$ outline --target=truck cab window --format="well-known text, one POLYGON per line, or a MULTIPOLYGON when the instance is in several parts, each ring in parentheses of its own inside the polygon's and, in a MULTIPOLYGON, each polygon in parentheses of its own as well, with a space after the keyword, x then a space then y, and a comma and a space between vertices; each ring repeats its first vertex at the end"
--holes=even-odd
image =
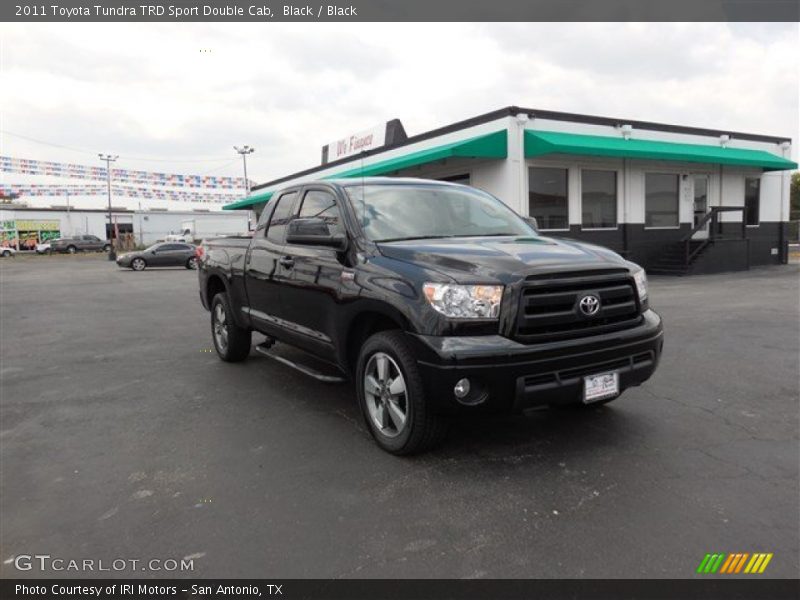
POLYGON ((274 243, 283 244, 285 237, 286 226, 291 219, 293 214, 293 210, 297 192, 290 192, 280 196, 274 209, 269 224, 266 238, 274 243))
POLYGON ((334 196, 328 192, 319 190, 310 190, 305 195, 299 214, 299 218, 320 218, 324 219, 328 226, 329 232, 332 234, 344 233, 339 210, 336 204, 334 196))

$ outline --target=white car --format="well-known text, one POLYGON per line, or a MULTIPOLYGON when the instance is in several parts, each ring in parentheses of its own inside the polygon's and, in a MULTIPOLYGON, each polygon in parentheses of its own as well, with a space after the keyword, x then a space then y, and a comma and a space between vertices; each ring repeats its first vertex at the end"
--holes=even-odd
POLYGON ((44 242, 36 244, 35 250, 37 254, 48 254, 51 250, 51 242, 44 242))
POLYGON ((16 255, 16 249, 12 247, 0 247, 0 256, 4 257, 4 258, 8 257, 12 257, 16 255))

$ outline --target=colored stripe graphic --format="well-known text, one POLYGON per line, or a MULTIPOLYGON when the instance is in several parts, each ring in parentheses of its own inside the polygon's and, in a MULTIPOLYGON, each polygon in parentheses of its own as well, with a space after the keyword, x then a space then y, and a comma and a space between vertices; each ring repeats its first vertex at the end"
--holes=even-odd
POLYGON ((732 568, 731 572, 739 573, 742 569, 749 555, 748 553, 744 553, 736 566, 735 571, 732 568))
POLYGON ((730 554, 723 564, 720 573, 730 572, 730 569, 736 564, 736 560, 738 556, 734 554, 730 554))
POLYGON ((705 569, 709 561, 710 561, 711 556, 712 555, 707 553, 704 558, 701 562, 697 569, 696 573, 702 573, 706 572, 705 569))
POLYGON ((760 574, 764 572, 767 566, 773 557, 773 553, 732 553, 728 554, 724 553, 707 553, 697 568, 696 572, 700 574, 737 574, 741 573, 748 574, 760 574))

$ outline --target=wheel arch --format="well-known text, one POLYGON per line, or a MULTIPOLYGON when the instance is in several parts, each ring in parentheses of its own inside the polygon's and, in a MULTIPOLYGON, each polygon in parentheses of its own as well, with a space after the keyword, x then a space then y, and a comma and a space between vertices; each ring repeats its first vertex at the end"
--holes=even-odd
POLYGON ((341 349, 345 370, 352 375, 355 373, 359 352, 365 341, 371 336, 378 332, 392 330, 409 331, 409 324, 406 318, 397 310, 379 305, 370 305, 352 315, 345 330, 341 349))

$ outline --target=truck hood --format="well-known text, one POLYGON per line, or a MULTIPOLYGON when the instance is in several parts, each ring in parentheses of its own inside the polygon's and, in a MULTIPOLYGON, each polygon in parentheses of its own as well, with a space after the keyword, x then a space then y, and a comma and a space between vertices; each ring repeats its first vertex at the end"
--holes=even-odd
POLYGON ((565 239, 557 239, 540 236, 506 236, 496 237, 451 238, 378 243, 380 253, 387 257, 436 271, 460 283, 493 282, 510 283, 533 273, 544 273, 552 271, 595 269, 619 267, 626 268, 629 264, 622 257, 607 248, 565 239))

